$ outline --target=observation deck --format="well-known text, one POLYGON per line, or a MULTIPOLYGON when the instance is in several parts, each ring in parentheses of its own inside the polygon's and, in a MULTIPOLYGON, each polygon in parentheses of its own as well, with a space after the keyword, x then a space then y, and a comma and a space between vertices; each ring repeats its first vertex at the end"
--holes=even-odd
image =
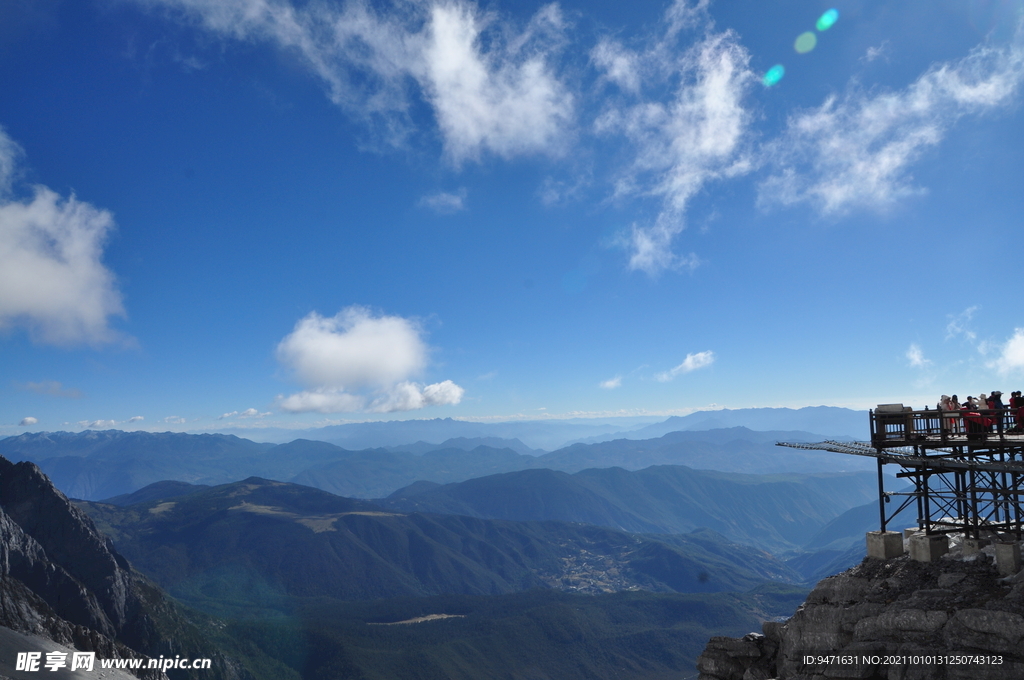
POLYGON ((1015 412, 1008 409, 982 409, 971 411, 914 410, 901 404, 879 406, 870 412, 871 446, 881 449, 904 447, 914 447, 926 450, 953 446, 990 449, 1001 448, 1015 449, 1024 446, 1024 433, 1017 422, 1015 412))
POLYGON ((886 534, 887 526, 900 512, 916 509, 916 531, 927 536, 959 533, 972 541, 1021 541, 1024 530, 1024 437, 1016 409, 947 411, 928 409, 918 410, 898 404, 885 404, 869 412, 870 442, 778 443, 793 448, 824 450, 876 458, 878 474, 880 534, 886 534), (903 482, 898 490, 886 491, 883 467, 894 464, 899 467, 894 477, 903 482))

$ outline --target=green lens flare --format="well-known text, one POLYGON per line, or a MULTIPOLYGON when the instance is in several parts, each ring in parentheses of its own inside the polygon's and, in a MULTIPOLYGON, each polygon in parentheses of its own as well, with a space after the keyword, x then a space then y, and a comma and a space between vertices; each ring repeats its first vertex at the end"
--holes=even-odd
POLYGON ((781 80, 785 73, 785 69, 780 63, 770 68, 763 77, 763 83, 766 87, 770 87, 776 84, 781 80))
POLYGON ((833 26, 837 20, 839 16, 838 10, 834 9, 826 10, 818 20, 816 24, 817 30, 822 32, 827 30, 833 26))
POLYGON ((801 54, 809 53, 816 45, 817 40, 816 35, 812 32, 809 31, 799 35, 794 44, 795 51, 801 54))

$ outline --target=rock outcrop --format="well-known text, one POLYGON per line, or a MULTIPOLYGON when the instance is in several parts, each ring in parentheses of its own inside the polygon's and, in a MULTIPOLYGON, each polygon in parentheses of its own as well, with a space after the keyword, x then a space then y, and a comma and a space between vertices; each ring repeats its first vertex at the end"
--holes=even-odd
POLYGON ((990 555, 983 552, 965 558, 956 551, 932 563, 916 562, 905 556, 889 560, 865 559, 859 566, 820 581, 797 612, 785 622, 765 622, 762 633, 752 633, 740 639, 712 638, 698 661, 699 680, 823 680, 827 678, 858 678, 886 680, 1001 680, 1024 679, 1024 572, 1000 579, 990 555))
MULTIPOLYGON (((34 464, 25 462, 14 464, 0 456, 0 625, 23 634, 42 637, 79 650, 96 652, 98 658, 170 657, 183 652, 192 657, 212 657, 214 668, 201 672, 204 679, 243 679, 249 675, 208 644, 183 649, 182 643, 202 636, 155 587, 145 581, 114 548, 110 540, 97 531, 91 519, 69 501, 34 464)), ((156 670, 139 670, 139 677, 156 679, 168 677, 156 670)))

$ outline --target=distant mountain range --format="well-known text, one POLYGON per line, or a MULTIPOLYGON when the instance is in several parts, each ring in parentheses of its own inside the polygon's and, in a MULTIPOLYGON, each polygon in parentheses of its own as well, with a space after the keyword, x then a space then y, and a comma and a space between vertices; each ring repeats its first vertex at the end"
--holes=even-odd
POLYGON ((364 422, 300 430, 272 429, 235 429, 222 432, 261 441, 283 443, 297 438, 332 442, 349 450, 400 447, 413 442, 439 443, 452 439, 520 439, 526 447, 551 451, 575 443, 596 443, 618 438, 647 439, 682 430, 704 430, 740 427, 764 431, 790 431, 799 430, 824 434, 829 438, 843 437, 862 440, 868 437, 867 412, 835 407, 818 406, 797 409, 772 408, 724 409, 694 412, 686 416, 674 416, 667 419, 652 416, 560 419, 487 423, 445 419, 364 422))
MULTIPOLYGON (((253 476, 308 485, 346 497, 380 498, 419 480, 449 483, 502 472, 545 468, 574 473, 590 467, 621 467, 632 471, 653 465, 685 465, 693 468, 758 474, 787 472, 808 473, 867 470, 873 467, 866 459, 834 453, 775 447, 775 440, 814 441, 825 437, 807 432, 755 432, 743 427, 720 430, 672 432, 656 439, 642 440, 621 439, 594 444, 578 444, 537 456, 505 448, 478 445, 467 451, 478 440, 454 439, 432 448, 419 442, 408 447, 414 451, 376 449, 352 451, 321 441, 298 440, 278 445, 254 442, 231 435, 107 431, 74 433, 29 433, 0 440, 0 454, 10 459, 36 462, 68 496, 94 500, 128 494, 154 482, 172 480, 198 484, 222 484, 253 476)), ((512 442, 522 451, 522 442, 512 442)))
POLYGON ((283 443, 298 438, 330 442, 349 449, 384 448, 401 446, 420 441, 436 444, 451 439, 519 439, 532 449, 553 450, 568 442, 591 436, 623 432, 662 421, 664 417, 645 416, 639 417, 590 418, 510 421, 506 422, 476 422, 444 418, 362 422, 298 430, 278 428, 243 428, 225 429, 221 432, 261 441, 283 443))
POLYGON ((622 433, 598 435, 580 439, 573 443, 597 443, 619 438, 636 439, 649 439, 662 436, 671 432, 684 431, 725 429, 741 427, 759 431, 800 431, 822 433, 829 439, 842 439, 867 440, 869 435, 868 412, 835 407, 818 406, 798 409, 777 408, 726 409, 695 412, 686 416, 673 416, 662 422, 631 429, 622 433))
POLYGON ((421 441, 410 444, 382 447, 391 452, 403 452, 421 455, 434 451, 451 448, 469 451, 481 446, 496 449, 508 449, 523 455, 539 456, 547 453, 542 449, 533 449, 527 446, 517 438, 507 439, 496 437, 456 437, 444 441, 438 444, 421 441))

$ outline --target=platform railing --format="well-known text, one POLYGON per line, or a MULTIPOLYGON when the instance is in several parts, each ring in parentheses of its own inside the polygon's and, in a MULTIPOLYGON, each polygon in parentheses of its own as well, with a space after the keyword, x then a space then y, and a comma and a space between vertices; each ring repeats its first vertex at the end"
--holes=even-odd
POLYGON ((950 411, 934 409, 915 410, 908 406, 900 410, 890 407, 881 407, 870 412, 872 445, 887 446, 925 442, 953 443, 995 441, 1017 441, 1024 438, 1020 413, 1015 409, 981 409, 950 411))

